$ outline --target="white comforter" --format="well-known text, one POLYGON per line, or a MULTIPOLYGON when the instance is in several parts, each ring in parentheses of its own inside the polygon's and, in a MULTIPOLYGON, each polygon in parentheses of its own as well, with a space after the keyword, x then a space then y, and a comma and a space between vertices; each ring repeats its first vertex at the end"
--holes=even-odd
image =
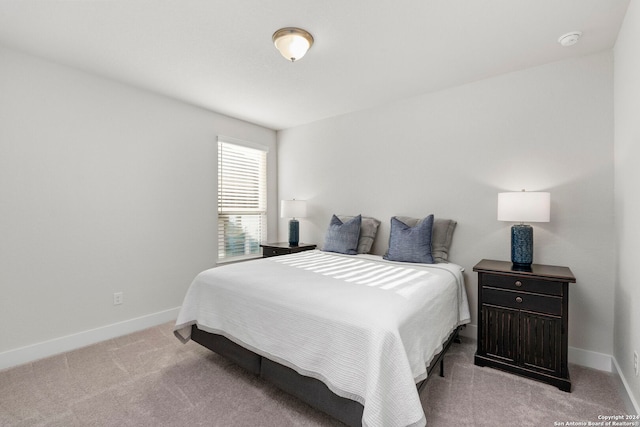
POLYGON ((470 316, 461 267, 454 264, 413 264, 389 262, 372 255, 346 256, 317 251, 309 251, 285 256, 267 258, 210 269, 199 274, 190 286, 176 324, 176 335, 184 341, 189 339, 191 325, 197 324, 200 329, 221 334, 255 352, 294 369, 301 374, 320 379, 336 394, 364 404, 363 425, 368 427, 397 426, 424 426, 426 422, 415 384, 426 377, 426 367, 431 358, 442 349, 442 344, 456 326, 469 322, 470 316))

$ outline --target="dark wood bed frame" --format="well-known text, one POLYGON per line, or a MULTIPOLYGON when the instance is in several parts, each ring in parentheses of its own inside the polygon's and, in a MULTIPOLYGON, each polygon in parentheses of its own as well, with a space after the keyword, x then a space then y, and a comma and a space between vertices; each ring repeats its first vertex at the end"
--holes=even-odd
MULTIPOLYGON (((361 427, 364 407, 359 402, 336 395, 320 380, 298 374, 295 370, 261 356, 237 344, 223 336, 203 331, 192 325, 191 339, 203 346, 225 357, 251 372, 263 378, 279 388, 351 427, 361 427)), ((444 377, 444 356, 453 342, 460 342, 458 335, 459 331, 463 327, 457 327, 443 344, 443 350, 434 357, 427 370, 427 378, 416 385, 420 393, 430 377, 433 370, 439 365, 439 375, 444 377)))

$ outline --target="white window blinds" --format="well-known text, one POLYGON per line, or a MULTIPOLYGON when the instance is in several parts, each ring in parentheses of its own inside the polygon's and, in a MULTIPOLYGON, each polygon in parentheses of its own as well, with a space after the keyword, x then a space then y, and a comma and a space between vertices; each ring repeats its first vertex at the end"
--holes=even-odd
POLYGON ((266 206, 267 195, 266 184, 266 169, 267 151, 225 141, 218 139, 218 261, 227 261, 260 255, 260 243, 266 240, 267 229, 266 206))

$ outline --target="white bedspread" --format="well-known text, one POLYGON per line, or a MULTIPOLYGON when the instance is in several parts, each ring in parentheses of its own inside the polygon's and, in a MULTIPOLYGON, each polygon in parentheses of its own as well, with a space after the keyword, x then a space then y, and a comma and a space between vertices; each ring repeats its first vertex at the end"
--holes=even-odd
POLYGON ((315 250, 217 267, 200 273, 190 286, 176 324, 176 335, 185 342, 190 338, 190 325, 197 324, 200 329, 220 334, 257 353, 292 368, 301 374, 320 379, 336 394, 364 404, 363 425, 368 427, 407 426, 424 426, 426 422, 415 384, 426 377, 426 365, 442 348, 442 344, 456 326, 469 322, 470 316, 461 267, 454 264, 413 264, 389 262, 372 255, 344 256, 315 250))

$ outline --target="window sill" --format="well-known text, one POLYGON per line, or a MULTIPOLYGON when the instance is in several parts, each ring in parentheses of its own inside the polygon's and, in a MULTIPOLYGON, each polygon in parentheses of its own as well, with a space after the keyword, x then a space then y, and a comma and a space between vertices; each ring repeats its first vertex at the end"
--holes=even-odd
POLYGON ((256 259, 262 258, 262 254, 257 254, 253 255, 239 256, 228 259, 217 260, 216 265, 226 264, 230 264, 234 263, 243 262, 256 259))

